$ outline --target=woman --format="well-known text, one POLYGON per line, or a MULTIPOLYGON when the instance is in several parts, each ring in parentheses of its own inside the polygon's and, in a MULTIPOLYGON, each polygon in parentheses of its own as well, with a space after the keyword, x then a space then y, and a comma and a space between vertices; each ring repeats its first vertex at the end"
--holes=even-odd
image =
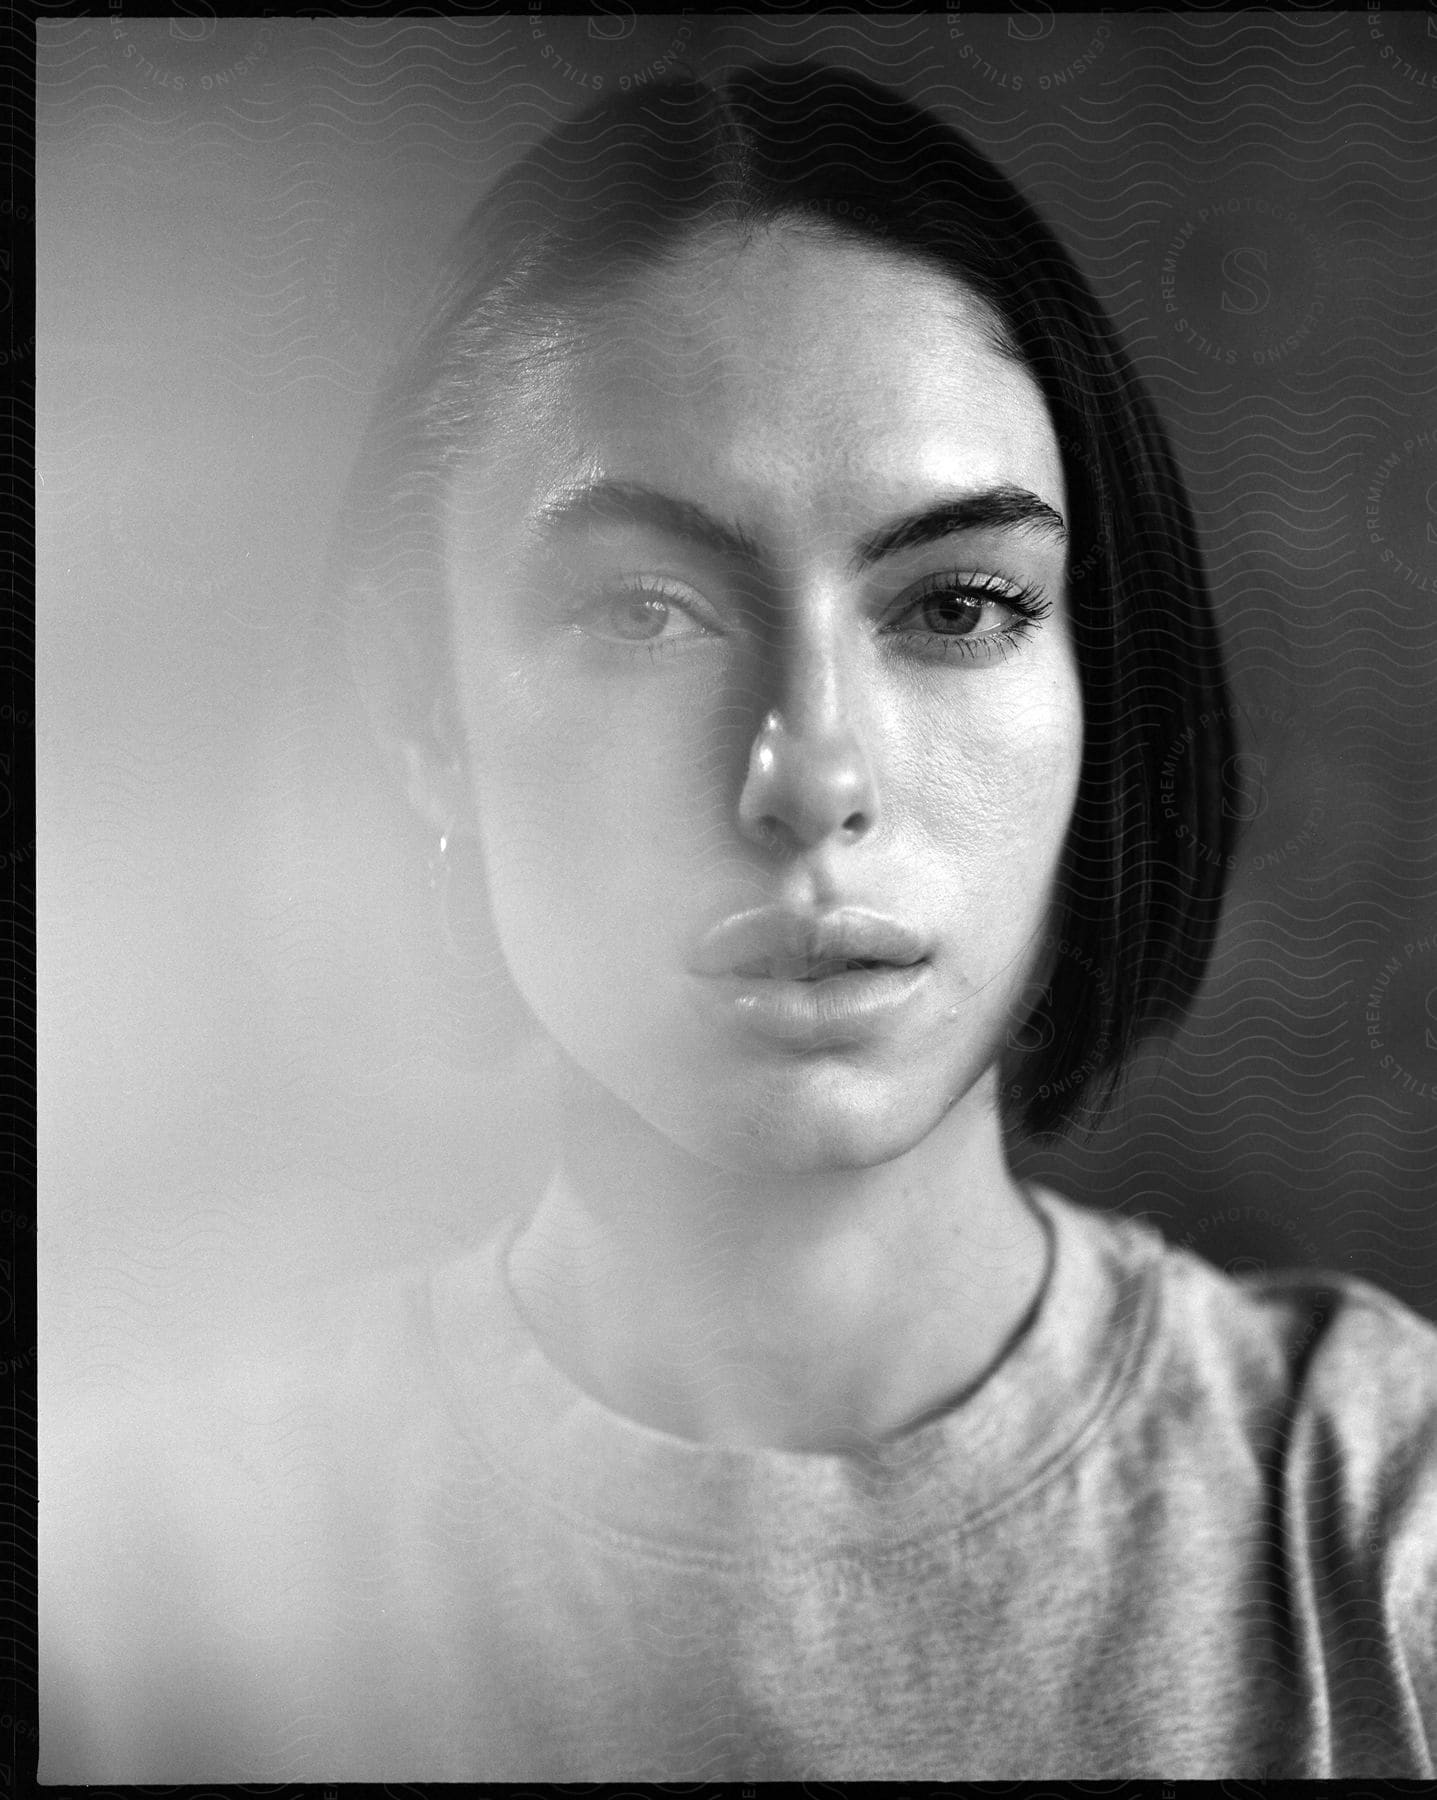
POLYGON ((562 1069, 564 1136, 543 1199, 456 1263, 345 1294, 285 1344, 177 1406, 156 1445, 87 1453, 55 1487, 43 1773, 48 1780, 701 1780, 1432 1775, 1437 1734, 1437 1333, 1378 1292, 1346 1277, 1230 1280, 1135 1224, 1086 1212, 1011 1176, 1004 1130, 1058 1131, 1101 1103, 1140 1034, 1178 1019, 1203 976, 1231 849, 1224 675, 1185 498, 1152 409, 1071 261, 1003 176, 949 127, 860 78, 809 65, 745 70, 717 90, 679 79, 597 106, 553 132, 486 196, 460 243, 452 282, 380 406, 340 535, 355 662, 385 752, 445 862, 474 842, 504 970, 562 1069))

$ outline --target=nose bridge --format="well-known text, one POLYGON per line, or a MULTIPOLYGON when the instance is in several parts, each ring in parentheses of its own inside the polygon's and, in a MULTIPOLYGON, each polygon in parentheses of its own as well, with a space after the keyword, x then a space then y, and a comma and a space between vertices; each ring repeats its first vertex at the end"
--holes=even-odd
POLYGON ((740 808, 740 822, 752 834, 771 841, 776 829, 806 848, 835 835, 850 841, 870 831, 879 814, 866 685, 871 680, 857 632, 833 594, 813 593, 791 608, 769 638, 756 734, 752 742, 740 808))
POLYGON ((809 604, 796 605, 775 632, 771 654, 773 675, 771 708, 779 711, 792 734, 815 742, 839 736, 852 719, 852 703, 854 686, 853 647, 847 641, 839 609, 826 594, 818 593, 809 604))

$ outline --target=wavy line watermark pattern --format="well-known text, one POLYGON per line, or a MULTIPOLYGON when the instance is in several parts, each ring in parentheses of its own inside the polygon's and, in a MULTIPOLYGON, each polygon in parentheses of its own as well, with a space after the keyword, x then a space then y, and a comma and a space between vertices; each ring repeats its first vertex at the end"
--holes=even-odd
POLYGON ((203 0, 187 5, 183 13, 168 17, 126 17, 113 0, 107 27, 112 63, 135 93, 150 97, 163 96, 179 100, 210 96, 241 88, 269 63, 276 44, 276 21, 271 17, 223 18, 203 0))
POLYGON ((1265 370, 1311 349, 1323 331, 1330 304, 1330 256, 1326 247, 1295 206, 1260 195, 1242 194, 1218 199, 1184 218, 1163 244, 1158 274, 1162 319, 1190 359, 1230 369, 1243 365, 1265 370))

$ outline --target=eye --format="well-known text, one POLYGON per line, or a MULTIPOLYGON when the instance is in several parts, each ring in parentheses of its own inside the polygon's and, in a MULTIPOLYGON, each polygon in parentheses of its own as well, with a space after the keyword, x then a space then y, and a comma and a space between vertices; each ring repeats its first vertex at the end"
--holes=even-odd
POLYGON ((1004 582, 998 577, 975 574, 944 574, 927 580, 917 591, 904 596, 889 621, 888 632, 939 654, 980 654, 989 649, 1002 650, 1031 631, 1052 608, 1038 590, 1004 582))
POLYGON ((697 616, 698 598, 659 581, 639 580, 601 594, 582 609, 574 623, 585 635, 616 644, 656 646, 714 635, 711 629, 697 616))
POLYGON ((956 635, 970 635, 977 632, 985 614, 999 615, 988 622, 990 629, 1001 628, 1005 621, 1003 603, 954 592, 938 592, 926 596, 916 604, 915 609, 923 628, 932 632, 956 635))

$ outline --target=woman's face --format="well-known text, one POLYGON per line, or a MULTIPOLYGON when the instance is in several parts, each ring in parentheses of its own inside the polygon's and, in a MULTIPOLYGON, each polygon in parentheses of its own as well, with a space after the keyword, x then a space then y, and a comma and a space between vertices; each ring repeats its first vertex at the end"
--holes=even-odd
POLYGON ((576 1064, 661 1134, 719 1168, 800 1175, 872 1166, 913 1148, 991 1071, 1042 951, 1055 874, 1074 802, 1082 749, 1080 690, 1066 613, 1063 467, 1043 400, 1031 376, 993 348, 979 304, 938 271, 879 249, 784 227, 742 243, 724 234, 698 240, 585 315, 583 337, 535 363, 492 441, 457 475, 449 529, 459 695, 495 922, 512 976, 536 1017, 576 1064))

